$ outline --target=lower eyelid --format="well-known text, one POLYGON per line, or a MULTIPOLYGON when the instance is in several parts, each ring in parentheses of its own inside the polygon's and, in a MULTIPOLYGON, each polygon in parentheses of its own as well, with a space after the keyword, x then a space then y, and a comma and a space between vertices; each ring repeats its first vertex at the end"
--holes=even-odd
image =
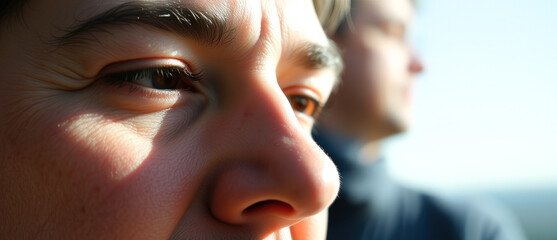
POLYGON ((310 130, 316 121, 316 117, 315 119, 314 117, 299 113, 296 113, 297 118, 301 125, 308 128, 310 130))
POLYGON ((151 89, 130 83, 127 83, 121 87, 112 86, 105 83, 104 86, 100 86, 98 90, 100 93, 98 97, 103 100, 105 105, 115 107, 119 109, 145 113, 154 112, 181 106, 188 107, 197 107, 202 106, 207 99, 202 94, 186 92, 182 90, 172 90, 170 91, 151 89))
POLYGON ((136 83, 128 82, 119 82, 109 83, 107 84, 111 87, 116 88, 116 93, 119 94, 127 95, 130 97, 148 98, 154 101, 160 99, 165 101, 169 99, 173 99, 179 97, 182 91, 180 90, 161 90, 148 87, 136 83))

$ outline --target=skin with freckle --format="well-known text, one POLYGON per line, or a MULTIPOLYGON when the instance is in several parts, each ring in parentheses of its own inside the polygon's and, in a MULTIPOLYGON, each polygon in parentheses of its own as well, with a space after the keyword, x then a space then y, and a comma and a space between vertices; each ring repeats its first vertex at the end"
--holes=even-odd
POLYGON ((0 237, 9 239, 324 239, 326 229, 326 210, 336 196, 340 184, 335 166, 309 135, 320 108, 326 102, 341 69, 339 54, 328 40, 320 24, 311 0, 211 1, 192 0, 170 1, 135 1, 49 0, 28 2, 0 17, 0 193, 0 237))

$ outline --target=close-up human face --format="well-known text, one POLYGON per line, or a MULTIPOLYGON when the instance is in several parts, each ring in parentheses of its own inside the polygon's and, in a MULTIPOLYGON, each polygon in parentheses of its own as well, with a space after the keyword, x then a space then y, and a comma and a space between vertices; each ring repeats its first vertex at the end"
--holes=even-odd
POLYGON ((351 106, 346 114, 355 130, 360 133, 362 129, 369 129, 365 138, 378 139, 406 129, 410 121, 410 110, 413 79, 416 74, 422 71, 423 67, 421 62, 414 53, 406 39, 406 32, 411 22, 414 10, 412 2, 408 0, 362 0, 357 2, 355 11, 353 15, 353 30, 348 29, 335 39, 342 50, 345 67, 342 84, 335 99, 335 104, 342 106, 351 106))
POLYGON ((52 0, 48 1, 31 1, 22 8, 20 14, 2 22, 0 28, 0 214, 0 235, 9 239, 311 239, 324 238, 327 208, 337 195, 339 184, 338 173, 330 160, 312 140, 309 134, 321 106, 328 98, 339 70, 339 57, 322 30, 310 0, 215 1, 193 0, 169 1, 133 1, 52 0))

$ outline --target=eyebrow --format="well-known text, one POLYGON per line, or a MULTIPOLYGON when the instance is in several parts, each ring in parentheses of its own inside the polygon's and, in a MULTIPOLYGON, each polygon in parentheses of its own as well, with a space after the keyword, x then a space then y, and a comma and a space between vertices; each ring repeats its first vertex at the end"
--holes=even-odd
POLYGON ((294 51, 294 56, 298 62, 307 68, 312 69, 318 69, 329 68, 334 70, 337 75, 336 77, 335 86, 339 84, 340 78, 340 74, 344 67, 343 61, 340 52, 335 43, 330 39, 328 45, 322 45, 314 43, 306 43, 301 47, 294 51))
MULTIPOLYGON (((110 27, 120 26, 144 25, 190 37, 199 42, 210 46, 217 47, 231 42, 233 38, 233 29, 224 18, 210 13, 189 8, 180 3, 172 2, 156 2, 132 1, 121 4, 85 20, 79 21, 73 26, 64 29, 65 35, 55 38, 51 43, 58 47, 75 44, 82 44, 97 40, 94 35, 87 35, 97 32, 109 32, 110 27)), ((335 87, 339 81, 339 76, 343 68, 343 63, 338 49, 333 41, 329 40, 328 46, 309 42, 304 44, 295 51, 295 58, 308 69, 316 69, 331 68, 337 73, 335 87)))
POLYGON ((108 28, 115 26, 144 25, 151 26, 166 31, 174 32, 182 35, 190 37, 201 43, 211 46, 217 46, 225 44, 231 41, 231 30, 225 19, 216 15, 186 7, 181 4, 174 2, 155 2, 133 1, 118 5, 106 11, 79 22, 74 26, 67 28, 64 35, 54 39, 53 44, 57 46, 62 46, 81 43, 95 40, 94 36, 86 35, 95 32, 108 32, 108 28))

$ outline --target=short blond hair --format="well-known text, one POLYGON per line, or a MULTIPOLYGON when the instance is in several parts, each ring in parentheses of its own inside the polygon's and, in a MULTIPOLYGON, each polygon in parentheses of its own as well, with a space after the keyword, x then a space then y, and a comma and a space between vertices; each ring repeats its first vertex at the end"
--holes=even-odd
POLYGON ((333 34, 337 29, 342 21, 348 17, 350 10, 350 0, 313 0, 313 1, 317 15, 323 28, 327 34, 333 34))

